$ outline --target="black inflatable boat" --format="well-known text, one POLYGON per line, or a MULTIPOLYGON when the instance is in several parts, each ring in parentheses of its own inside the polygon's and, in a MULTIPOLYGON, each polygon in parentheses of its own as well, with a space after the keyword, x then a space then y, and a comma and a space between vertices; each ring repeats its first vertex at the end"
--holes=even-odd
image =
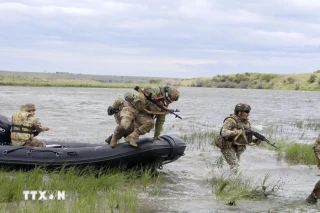
POLYGON ((0 145, 0 166, 7 166, 17 168, 31 168, 37 166, 45 166, 48 168, 58 168, 64 166, 92 166, 102 168, 106 168, 120 166, 127 166, 131 167, 141 165, 157 162, 159 166, 172 162, 183 156, 186 146, 184 141, 176 137, 165 135, 160 137, 164 140, 152 140, 152 138, 142 138, 136 141, 138 147, 136 148, 131 146, 127 143, 120 143, 115 148, 111 148, 108 144, 95 144, 89 143, 65 142, 45 141, 48 146, 44 148, 19 146, 11 146, 7 136, 4 131, 8 129, 9 122, 10 120, 5 117, 0 115, 0 141, 2 145, 0 145))

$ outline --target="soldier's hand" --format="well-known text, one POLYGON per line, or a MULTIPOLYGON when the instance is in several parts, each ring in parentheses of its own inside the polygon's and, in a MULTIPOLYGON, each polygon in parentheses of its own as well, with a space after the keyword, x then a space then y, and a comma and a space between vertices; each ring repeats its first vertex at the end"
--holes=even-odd
POLYGON ((260 145, 262 141, 259 139, 257 138, 253 140, 254 143, 259 146, 260 145))
POLYGON ((176 111, 172 109, 168 109, 168 111, 167 109, 168 113, 172 113, 176 111))
POLYGON ((44 127, 44 131, 46 131, 50 130, 48 127, 44 127))
POLYGON ((241 129, 237 129, 233 131, 234 135, 238 135, 242 134, 243 130, 241 129))

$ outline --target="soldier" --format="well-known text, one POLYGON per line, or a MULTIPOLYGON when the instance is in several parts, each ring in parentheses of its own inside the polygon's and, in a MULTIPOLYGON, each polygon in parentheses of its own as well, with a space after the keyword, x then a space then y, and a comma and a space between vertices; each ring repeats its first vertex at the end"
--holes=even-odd
MULTIPOLYGON (((320 198, 320 181, 318 181, 315 185, 314 189, 313 190, 309 196, 307 197, 306 201, 311 204, 316 204, 318 199, 320 198)), ((317 166, 319 170, 320 168, 320 134, 316 139, 315 143, 314 144, 313 148, 317 161, 317 166)))
POLYGON ((21 106, 20 111, 16 112, 12 117, 11 135, 12 145, 17 146, 22 146, 41 147, 45 147, 46 145, 44 142, 38 141, 35 137, 37 134, 43 131, 47 131, 50 129, 47 127, 42 127, 39 121, 34 117, 36 109, 34 104, 28 103, 21 106))
MULTIPOLYGON (((232 114, 224 120, 222 129, 221 130, 221 135, 224 139, 220 148, 223 155, 232 170, 237 171, 238 164, 240 160, 240 156, 245 150, 247 144, 251 143, 250 138, 253 138, 248 136, 242 128, 252 128, 248 118, 251 108, 248 104, 240 103, 235 106, 234 114, 232 114)), ((258 139, 254 139, 252 142, 256 143, 258 145, 262 142, 258 139)))
POLYGON ((319 135, 316 140, 314 144, 313 148, 317 161, 317 166, 319 170, 320 168, 320 135, 319 135))
MULTIPOLYGON (((126 107, 127 106, 130 104, 128 102, 121 98, 117 98, 114 102, 113 105, 108 107, 108 115, 114 115, 115 120, 119 127, 120 124, 121 126, 121 120, 126 121, 124 120, 129 120, 127 119, 121 119, 120 117, 120 113, 125 104, 126 107)), ((134 129, 134 125, 132 122, 126 129, 123 134, 122 136, 125 137, 132 133, 134 129)), ((106 143, 110 144, 113 134, 112 135, 108 137, 105 141, 106 143)), ((123 122, 123 126, 126 126, 125 122, 124 124, 123 122)), ((117 128, 116 129, 117 131, 117 128)))
POLYGON ((313 190, 309 196, 307 197, 306 201, 310 204, 317 204, 317 199, 319 199, 320 197, 320 181, 318 181, 315 185, 314 189, 313 190))
MULTIPOLYGON (((125 141, 131 145, 137 147, 136 141, 140 136, 145 134, 155 127, 154 139, 158 139, 161 140, 160 136, 164 122, 165 122, 165 117, 168 113, 167 108, 170 103, 179 99, 179 93, 177 89, 173 87, 166 86, 164 87, 147 87, 143 90, 139 90, 139 94, 137 95, 130 93, 125 94, 125 101, 122 106, 119 110, 119 115, 115 115, 120 119, 112 137, 111 136, 110 145, 111 147, 115 147, 120 139, 125 135, 125 141), (153 102, 147 99, 145 96, 146 95, 151 98, 153 102)), ((108 111, 112 111, 110 107, 108 111)), ((108 139, 105 140, 108 142, 108 139)))

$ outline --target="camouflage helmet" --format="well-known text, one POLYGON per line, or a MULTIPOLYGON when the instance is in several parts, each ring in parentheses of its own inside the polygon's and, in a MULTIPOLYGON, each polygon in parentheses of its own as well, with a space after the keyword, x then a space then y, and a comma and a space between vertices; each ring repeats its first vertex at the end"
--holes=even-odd
POLYGON ((32 111, 36 111, 35 104, 29 103, 25 103, 27 104, 23 104, 20 109, 20 111, 24 111, 28 112, 32 111))
POLYGON ((235 107, 235 111, 234 109, 235 114, 238 114, 238 112, 250 112, 251 108, 249 104, 243 103, 238 103, 235 107))
POLYGON ((165 86, 164 89, 165 94, 164 96, 167 102, 172 103, 174 101, 178 101, 179 97, 179 91, 174 87, 169 86, 165 86))

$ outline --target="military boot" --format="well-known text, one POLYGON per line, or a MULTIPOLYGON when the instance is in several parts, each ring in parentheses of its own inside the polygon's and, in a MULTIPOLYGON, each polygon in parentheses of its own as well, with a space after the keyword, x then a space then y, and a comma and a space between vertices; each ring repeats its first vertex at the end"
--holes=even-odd
POLYGON ((113 135, 110 141, 109 145, 113 148, 115 148, 117 144, 118 141, 114 135, 113 135))
POLYGON ((113 134, 110 136, 106 139, 105 138, 105 143, 110 144, 113 134))
POLYGON ((125 131, 118 126, 114 132, 110 141, 110 146, 113 148, 117 145, 119 140, 122 138, 123 134, 125 131))
POLYGON ((125 136, 125 141, 129 143, 131 146, 136 147, 138 146, 135 141, 138 137, 137 133, 134 132, 132 133, 126 137, 125 136))
POLYGON ((306 202, 308 202, 310 204, 317 204, 317 199, 313 193, 312 193, 307 197, 306 202))

